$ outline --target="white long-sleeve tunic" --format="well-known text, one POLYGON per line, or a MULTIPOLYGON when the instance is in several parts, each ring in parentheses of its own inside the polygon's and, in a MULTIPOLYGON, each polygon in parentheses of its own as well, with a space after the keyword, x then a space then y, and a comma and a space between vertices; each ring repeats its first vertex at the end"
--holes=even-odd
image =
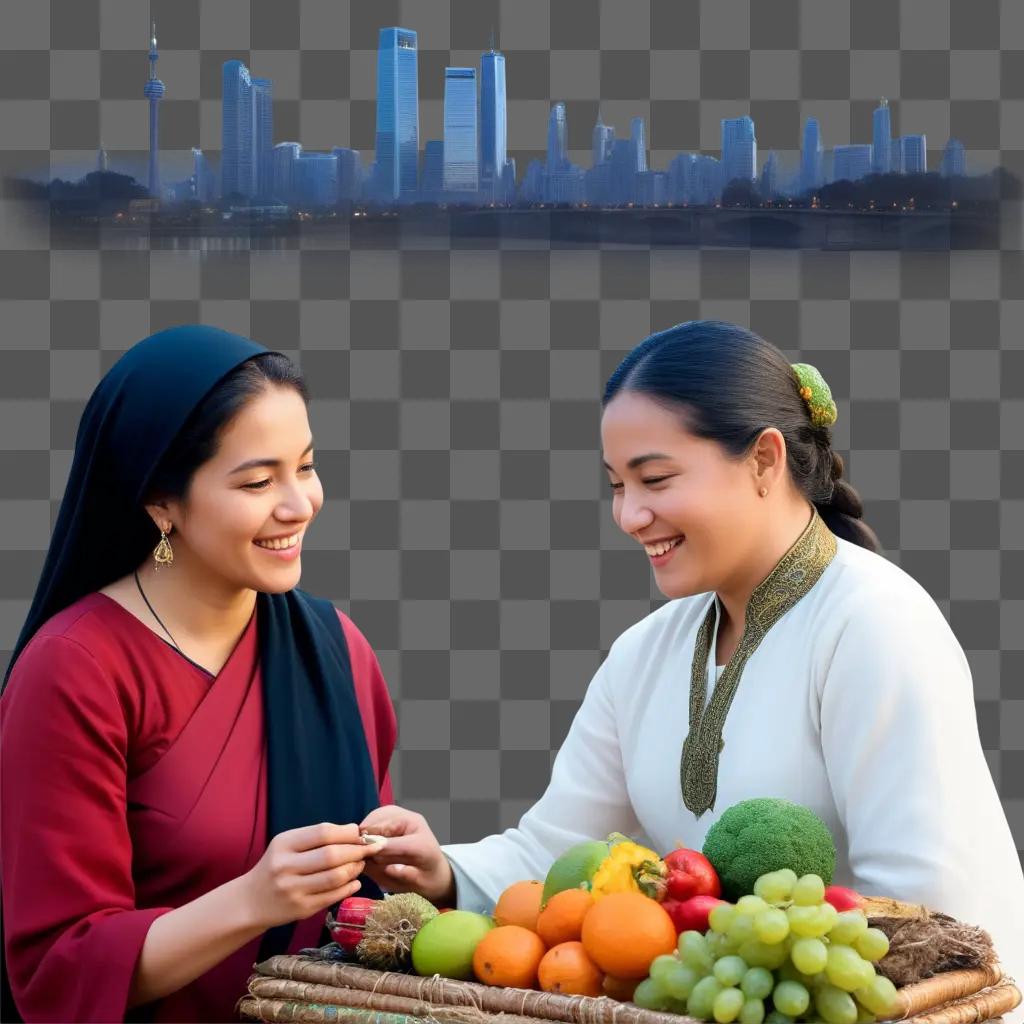
MULTIPOLYGON (((625 831, 665 854, 679 843, 699 849, 710 826, 733 804, 752 797, 781 797, 809 807, 825 821, 837 843, 836 884, 922 903, 990 930, 1007 972, 1024 979, 1024 875, 979 739, 971 676, 966 657, 936 603, 914 579, 888 560, 840 539, 836 555, 809 592, 775 623, 747 662, 725 724, 715 807, 697 819, 683 804, 680 785, 680 753, 689 728, 689 691, 696 634, 715 596, 707 594, 671 601, 623 633, 594 677, 555 762, 547 790, 516 827, 474 843, 443 847, 454 868, 460 908, 486 910, 514 880, 544 877, 554 858, 576 842, 625 831)), ((711 643, 708 693, 714 684, 715 642, 711 643)))

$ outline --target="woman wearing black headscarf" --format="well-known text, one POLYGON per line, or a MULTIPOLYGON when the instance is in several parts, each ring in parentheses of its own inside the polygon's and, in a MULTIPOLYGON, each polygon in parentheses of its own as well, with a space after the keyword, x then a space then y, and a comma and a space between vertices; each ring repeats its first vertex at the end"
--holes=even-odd
MULTIPOLYGON (((28 1020, 228 1020, 255 959, 318 942, 326 908, 356 891, 367 852, 354 823, 392 795, 387 769, 396 734, 394 712, 375 656, 362 634, 331 603, 298 590, 302 537, 324 501, 313 463, 305 384, 287 357, 217 328, 185 326, 158 332, 127 351, 99 384, 83 412, 69 479, 34 600, 12 657, 0 709, 5 1001, 28 1020)), ((380 892, 363 876, 365 894, 380 892)))

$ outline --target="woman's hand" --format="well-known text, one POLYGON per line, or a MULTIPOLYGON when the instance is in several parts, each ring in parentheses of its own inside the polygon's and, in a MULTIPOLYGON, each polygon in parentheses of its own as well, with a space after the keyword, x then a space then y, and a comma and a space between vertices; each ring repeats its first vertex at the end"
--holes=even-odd
POLYGON ((364 860, 378 848, 365 845, 356 824, 322 823, 282 832, 273 838, 259 862, 243 877, 258 924, 265 928, 305 919, 354 894, 361 887, 357 877, 364 871, 364 860))
POLYGON ((388 841, 384 846, 371 848, 373 857, 365 863, 365 873, 385 890, 395 892, 414 891, 439 906, 453 906, 455 901, 455 884, 452 869, 431 829, 422 815, 394 805, 374 809, 360 824, 359 832, 386 837, 388 841))

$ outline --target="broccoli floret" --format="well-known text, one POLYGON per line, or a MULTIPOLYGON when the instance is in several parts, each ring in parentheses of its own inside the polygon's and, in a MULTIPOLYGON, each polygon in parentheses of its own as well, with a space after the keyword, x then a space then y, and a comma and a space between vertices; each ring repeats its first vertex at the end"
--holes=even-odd
POLYGON ((743 801, 727 809, 706 834, 703 851, 718 873, 725 898, 732 900, 753 892, 755 882, 762 874, 790 867, 797 875, 818 874, 828 886, 835 870, 836 851, 833 837, 822 820, 806 807, 778 798, 756 798, 743 801))

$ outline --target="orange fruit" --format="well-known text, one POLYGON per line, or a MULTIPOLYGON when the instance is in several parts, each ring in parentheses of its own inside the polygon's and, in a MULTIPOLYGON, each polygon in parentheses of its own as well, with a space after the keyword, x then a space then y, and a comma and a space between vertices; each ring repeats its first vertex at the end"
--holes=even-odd
POLYGON ((532 930, 536 929, 537 920, 540 910, 543 891, 543 882, 536 880, 527 880, 514 883, 503 891, 496 904, 493 916, 497 926, 515 925, 532 930))
POLYGON ((584 919, 581 940, 586 952, 602 971, 622 979, 641 979, 647 976, 650 965, 657 956, 673 952, 677 942, 676 931, 671 918, 661 905, 652 899, 636 892, 621 892, 607 895, 596 901, 584 919))
POLYGON ((553 895, 541 911, 536 923, 536 930, 549 948, 565 942, 579 941, 584 917, 594 904, 594 899, 590 892, 580 889, 567 889, 553 895))
POLYGON ((639 979, 624 979, 606 975, 602 986, 603 994, 618 1001, 627 1002, 631 1001, 639 983, 639 979))
POLYGON ((547 992, 569 995, 600 996, 602 992, 603 973, 588 955, 580 941, 568 941, 556 945, 547 951, 539 965, 538 978, 541 989, 547 992))
POLYGON ((538 967, 546 952, 544 944, 537 934, 519 925, 505 925, 494 928, 483 937, 476 947, 473 956, 473 969, 477 978, 484 984, 527 989, 536 987, 538 967))

